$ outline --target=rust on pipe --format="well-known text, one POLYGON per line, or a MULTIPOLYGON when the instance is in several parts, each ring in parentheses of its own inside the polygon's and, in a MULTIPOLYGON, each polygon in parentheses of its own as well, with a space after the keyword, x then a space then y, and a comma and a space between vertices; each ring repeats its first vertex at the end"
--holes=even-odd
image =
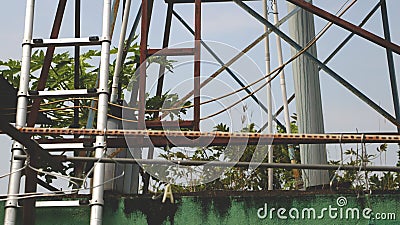
POLYGON ((207 132, 193 131, 174 131, 152 130, 108 130, 84 129, 45 128, 37 128, 26 127, 19 129, 20 132, 28 134, 67 135, 105 135, 109 137, 114 137, 139 138, 148 137, 152 140, 162 143, 173 140, 174 143, 185 144, 192 146, 212 141, 216 144, 222 145, 231 144, 237 145, 244 144, 280 144, 284 143, 301 144, 314 144, 325 143, 329 144, 336 143, 400 143, 400 134, 272 134, 250 133, 207 132))
MULTIPOLYGON (((194 140, 184 137, 174 138, 173 142, 169 140, 169 137, 161 137, 149 136, 149 141, 140 143, 137 142, 133 144, 129 141, 133 141, 139 137, 127 136, 128 138, 111 136, 107 140, 107 147, 113 148, 142 147, 147 147, 151 146, 158 147, 201 147, 224 146, 230 145, 233 146, 261 145, 300 144, 319 144, 323 143, 327 144, 352 143, 360 143, 361 138, 353 139, 348 139, 340 141, 340 139, 299 139, 282 137, 273 139, 272 137, 269 139, 261 138, 261 140, 252 138, 248 139, 244 138, 240 139, 238 138, 216 137, 209 139, 194 140), (129 147, 127 143, 127 142, 129 142, 129 147)), ((94 138, 66 138, 62 139, 37 139, 36 141, 41 144, 53 144, 60 143, 58 144, 75 143, 84 143, 89 145, 94 143, 94 138)), ((388 136, 387 139, 377 138, 370 138, 364 141, 366 143, 399 143, 399 140, 396 140, 394 136, 390 141, 388 136)), ((143 134, 140 137, 143 141, 143 134)))
POLYGON ((145 121, 146 127, 148 129, 173 129, 188 128, 192 128, 193 126, 193 121, 182 121, 184 120, 178 121, 159 121, 155 120, 157 121, 145 121))

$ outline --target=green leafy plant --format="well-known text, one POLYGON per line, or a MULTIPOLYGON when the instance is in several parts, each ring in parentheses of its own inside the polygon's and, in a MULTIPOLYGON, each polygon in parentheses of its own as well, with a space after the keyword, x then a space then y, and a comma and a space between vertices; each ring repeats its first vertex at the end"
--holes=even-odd
MULTIPOLYGON (((45 90, 70 90, 74 89, 74 59, 70 52, 66 51, 61 53, 54 54, 49 72, 45 90)), ((66 128, 72 124, 73 114, 73 100, 63 100, 52 98, 43 99, 40 110, 52 120, 53 124, 49 125, 40 125, 46 127, 66 128)), ((79 66, 80 70, 79 83, 81 89, 89 89, 96 88, 97 84, 97 79, 99 71, 98 66, 100 52, 95 50, 90 50, 80 54, 79 66)), ((126 90, 131 91, 137 81, 136 76, 136 70, 139 65, 139 45, 135 43, 129 47, 127 59, 125 61, 120 74, 120 82, 121 90, 126 90)), ((21 66, 21 61, 12 59, 5 61, 0 61, 0 74, 17 89, 19 85, 21 66)), ((45 58, 45 52, 42 50, 37 50, 31 54, 30 81, 29 86, 30 90, 37 90, 40 72, 45 58)), ((160 97, 147 98, 146 106, 150 109, 159 109, 162 107, 169 107, 179 100, 178 95, 167 93, 160 97)), ((80 127, 84 127, 88 121, 89 110, 96 110, 91 106, 93 99, 83 98, 79 100, 79 121, 80 127)), ((55 171, 52 167, 40 168, 44 171, 61 173, 63 175, 75 175, 74 164, 70 163, 65 163, 63 169, 55 171)), ((149 59, 148 64, 154 63, 163 65, 169 70, 173 70, 172 61, 153 56, 149 59)), ((173 110, 170 114, 171 118, 178 117, 186 113, 186 109, 173 110)), ((115 61, 109 65, 109 84, 111 84, 115 66, 115 61)), ((51 183, 55 176, 39 174, 45 178, 47 183, 51 183)), ((149 120, 154 119, 154 112, 149 112, 146 117, 149 120)), ((110 52, 111 55, 116 54, 119 49, 113 48, 110 52)), ((59 136, 50 136, 53 138, 62 138, 59 136)), ((186 102, 185 106, 190 105, 190 102, 186 102)))
MULTIPOLYGON (((245 191, 268 190, 268 171, 264 168, 260 168, 252 169, 244 167, 235 167, 227 169, 217 167, 210 169, 204 168, 201 172, 201 178, 205 179, 213 177, 216 173, 220 172, 222 176, 206 184, 196 185, 196 179, 173 169, 166 171, 166 176, 172 177, 176 179, 186 179, 190 178, 195 186, 183 187, 175 186, 175 191, 179 192, 217 190, 240 190, 245 191)), ((238 151, 235 146, 225 147, 227 146, 216 146, 212 147, 195 149, 193 154, 187 154, 178 149, 176 150, 169 148, 164 149, 164 153, 160 154, 160 157, 170 160, 174 160, 183 159, 201 161, 226 161, 236 157, 238 151)), ((292 170, 282 169, 274 169, 274 189, 278 190, 283 189, 295 189, 297 185, 292 170)), ((250 162, 255 154, 265 154, 268 150, 268 146, 263 146, 247 145, 239 159, 239 162, 250 162)), ((281 163, 290 163, 287 146, 285 145, 274 145, 274 162, 281 163)), ((240 132, 253 133, 260 132, 255 129, 255 124, 251 123, 240 130, 240 132)), ((229 132, 230 128, 225 124, 221 123, 214 126, 214 131, 229 132)), ((159 180, 155 179, 153 189, 158 191, 161 186, 159 180)), ((300 162, 299 155, 299 147, 295 145, 296 160, 300 162)), ((292 124, 293 131, 297 131, 297 127, 294 121, 292 124)), ((265 156, 263 162, 268 162, 265 156)))
MULTIPOLYGON (((158 112, 153 110, 166 109, 171 109, 178 101, 179 103, 179 96, 176 94, 169 94, 168 92, 160 96, 155 96, 147 99, 146 104, 146 109, 149 110, 146 114, 146 120, 154 120, 158 119, 156 115, 158 114, 158 112)), ((187 110, 185 107, 189 106, 192 102, 188 101, 184 103, 182 107, 171 110, 168 111, 170 119, 174 120, 176 116, 180 120, 182 115, 186 114, 187 110)))

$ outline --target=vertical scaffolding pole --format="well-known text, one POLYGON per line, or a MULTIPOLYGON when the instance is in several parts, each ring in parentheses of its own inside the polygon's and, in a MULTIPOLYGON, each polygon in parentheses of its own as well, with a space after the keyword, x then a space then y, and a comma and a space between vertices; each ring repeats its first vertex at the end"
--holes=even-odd
MULTIPOLYGON (((268 83, 266 87, 267 91, 267 104, 268 114, 267 112, 268 120, 268 133, 272 134, 273 132, 273 125, 272 104, 272 97, 271 78, 269 77, 268 76, 267 81, 268 83)), ((266 69, 265 73, 268 74, 270 73, 270 53, 269 38, 269 34, 267 34, 265 38, 265 63, 266 69)), ((273 190, 273 168, 268 168, 268 190, 273 190)), ((268 163, 272 163, 273 161, 273 146, 269 144, 268 149, 268 163)), ((267 21, 268 19, 268 5, 267 0, 263 0, 264 16, 267 21)), ((268 31, 268 27, 264 25, 264 31, 266 32, 268 31)))
MULTIPOLYGON (((25 24, 23 44, 20 81, 19 86, 16 119, 15 127, 18 128, 24 127, 26 123, 26 119, 28 99, 28 94, 30 71, 31 52, 32 50, 30 43, 32 39, 35 0, 27 0, 26 3, 25 24)), ((22 168, 23 164, 21 160, 15 160, 13 156, 19 156, 24 154, 23 149, 24 147, 18 142, 14 141, 12 148, 12 157, 10 170, 11 174, 9 178, 8 189, 8 195, 5 207, 5 212, 4 225, 15 225, 16 221, 18 201, 14 195, 19 194, 20 185, 21 171, 18 171, 22 168)))
MULTIPOLYGON (((120 1, 121 0, 114 0, 112 9, 113 13, 111 20, 111 26, 110 37, 113 35, 115 24, 117 18, 117 14, 120 1)), ((93 126, 95 114, 94 110, 90 109, 89 108, 89 112, 87 121, 86 126, 85 128, 89 129, 93 128, 93 126)), ((91 101, 91 108, 96 108, 97 106, 97 102, 95 101, 91 101)), ((97 88, 98 84, 98 80, 99 78, 97 77, 95 85, 97 88)))
POLYGON ((194 125, 193 130, 198 131, 200 130, 200 82, 201 50, 201 0, 195 0, 195 45, 194 66, 194 125))
MULTIPOLYGON (((123 167, 123 166, 116 164, 105 164, 105 169, 104 178, 105 180, 109 180, 113 178, 117 172, 115 171, 119 170, 123 170, 118 167, 123 167)), ((119 121, 113 118, 107 118, 107 129, 116 129, 114 130, 121 128, 117 125, 119 125, 119 121)), ((118 188, 116 188, 117 184, 120 180, 118 179, 108 183, 104 184, 104 190, 107 191, 114 191, 118 188)), ((107 155, 112 155, 116 150, 117 152, 117 148, 107 148, 106 153, 107 151, 107 155)), ((122 157, 119 153, 118 156, 120 158, 122 157)))
MULTIPOLYGON (((44 90, 48 76, 53 56, 55 50, 55 46, 48 46, 47 49, 39 79, 37 86, 37 90, 44 90)), ((57 9, 50 36, 53 39, 57 38, 59 34, 62 21, 66 6, 66 0, 60 0, 58 3, 57 9)), ((32 225, 35 223, 35 199, 25 199, 23 203, 23 224, 27 224, 32 225)), ((25 173, 25 193, 32 193, 37 191, 37 172, 29 168, 26 168, 25 173)), ((41 99, 38 98, 33 101, 31 109, 31 113, 27 119, 27 126, 34 127, 36 122, 40 106, 41 99)), ((37 163, 34 151, 30 156, 30 165, 37 168, 37 163)), ((74 122, 71 123, 74 124, 74 122)))
MULTIPOLYGON (((386 51, 389 74, 390 78, 392 95, 395 113, 396 119, 398 121, 400 121, 400 107, 398 90, 397 85, 396 74, 394 64, 393 51, 387 48, 386 51)), ((389 20, 387 10, 386 0, 382 0, 380 1, 381 5, 381 10, 383 26, 385 40, 391 42, 391 37, 390 33, 389 20)), ((398 132, 400 133, 400 127, 397 127, 398 132)))
MULTIPOLYGON (((118 99, 119 87, 119 82, 122 69, 123 71, 124 53, 124 49, 126 33, 129 20, 130 11, 131 5, 131 0, 126 0, 124 6, 123 17, 120 35, 119 40, 117 56, 115 66, 111 88, 110 102, 116 104, 118 99)), ((104 187, 105 190, 118 191, 125 194, 130 194, 130 192, 125 192, 123 187, 126 182, 130 185, 132 176, 130 168, 133 166, 129 165, 106 164, 105 167, 105 180, 109 180, 123 172, 126 175, 121 179, 105 184, 104 187)), ((107 127, 109 129, 120 129, 122 126, 122 122, 112 118, 108 118, 107 127)), ((127 153, 128 149, 123 149, 121 153, 118 154, 118 157, 128 157, 127 153)), ((119 150, 115 148, 107 149, 108 156, 119 150)), ((126 43, 128 50, 130 43, 126 43)))
MULTIPOLYGON (((49 46, 47 47, 39 79, 37 85, 37 91, 43 91, 45 88, 49 73, 53 56, 55 51, 55 46, 49 46)), ((50 36, 51 39, 55 39, 58 38, 66 6, 67 0, 60 0, 58 3, 56 14, 50 36)), ((32 127, 35 125, 37 118, 42 98, 35 98, 30 109, 31 112, 27 120, 27 126, 32 127)))
MULTIPOLYGON (((105 130, 107 127, 108 96, 108 80, 109 68, 110 46, 111 37, 110 34, 111 0, 104 0, 103 11, 102 40, 100 65, 99 88, 98 113, 97 118, 97 130, 105 130)), ((102 215, 104 202, 103 198, 104 186, 104 176, 105 168, 104 163, 96 162, 94 165, 92 198, 90 202, 91 206, 91 210, 90 225, 102 225, 102 215)), ((105 136, 96 136, 95 149, 95 158, 103 158, 106 148, 105 143, 105 136)))
MULTIPOLYGON (((280 78, 280 82, 282 98, 283 104, 284 118, 286 126, 286 133, 290 134, 292 132, 291 129, 290 115, 289 111, 287 93, 285 78, 285 74, 284 69, 279 74, 280 78)), ((277 34, 276 36, 276 40, 278 59, 279 66, 283 66, 283 59, 282 48, 281 39, 277 34)), ((273 1, 272 5, 274 18, 274 23, 276 24, 279 22, 278 5, 277 1, 273 1)), ((289 157, 291 161, 292 164, 296 164, 295 153, 294 148, 292 144, 289 144, 288 147, 289 157)), ((298 170, 293 170, 294 177, 295 179, 299 179, 299 174, 298 170)))
MULTIPOLYGON (((123 62, 124 58, 123 56, 125 40, 126 33, 129 20, 130 9, 131 5, 131 0, 126 0, 124 7, 123 18, 119 40, 118 50, 115 67, 113 77, 110 100, 111 103, 116 103, 117 101, 118 94, 119 80, 120 75, 123 68, 123 62)), ((129 51, 129 45, 128 47, 127 45, 128 49, 129 51)))
MULTIPOLYGON (((80 76, 80 46, 75 46, 74 49, 74 89, 79 89, 80 87, 80 82, 79 84, 80 76)), ((75 0, 75 38, 79 38, 80 36, 80 22, 81 15, 80 10, 81 12, 81 0, 75 0)), ((74 106, 75 106, 74 110, 74 114, 72 126, 74 128, 79 128, 79 100, 74 100, 74 106)))
MULTIPOLYGON (((324 133, 324 129, 320 85, 318 67, 312 60, 305 55, 301 55, 292 64, 295 88, 296 104, 298 119, 299 133, 324 133)), ((295 41, 304 47, 315 35, 314 18, 312 14, 304 10, 300 10, 297 14, 289 20, 289 26, 290 34, 295 41)), ((300 145, 300 152, 302 164, 327 164, 326 148, 324 144, 316 145, 300 145)), ((303 180, 305 188, 318 186, 328 184, 329 182, 328 172, 315 170, 303 170, 303 180)), ((314 45, 307 51, 312 55, 316 57, 316 46, 314 45)), ((296 6, 288 2, 288 11, 293 10, 296 6)), ((297 53, 295 49, 291 49, 293 55, 297 53)))

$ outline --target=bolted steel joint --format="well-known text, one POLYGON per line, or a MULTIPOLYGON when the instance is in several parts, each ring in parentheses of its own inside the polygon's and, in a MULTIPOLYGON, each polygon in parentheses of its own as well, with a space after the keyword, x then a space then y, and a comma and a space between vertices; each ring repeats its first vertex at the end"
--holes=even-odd
POLYGON ((108 37, 102 37, 100 40, 100 42, 107 42, 111 44, 111 39, 108 37))
POLYGON ((32 42, 30 40, 24 39, 26 40, 23 40, 21 45, 23 46, 28 45, 32 45, 32 42))
POLYGON ((11 150, 12 151, 16 150, 20 150, 23 151, 24 150, 24 146, 21 144, 17 142, 15 142, 12 147, 11 150))
POLYGON ((11 199, 13 200, 7 200, 5 204, 4 208, 17 208, 18 206, 18 201, 15 199, 11 199))
POLYGON ((93 200, 89 200, 89 205, 92 206, 97 205, 104 206, 104 200, 102 199, 91 199, 93 200))

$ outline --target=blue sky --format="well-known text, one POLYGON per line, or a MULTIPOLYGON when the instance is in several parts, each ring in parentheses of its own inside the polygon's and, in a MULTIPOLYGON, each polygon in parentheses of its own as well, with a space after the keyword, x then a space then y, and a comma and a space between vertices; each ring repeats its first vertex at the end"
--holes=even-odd
MULTIPOLYGON (((389 112, 393 114, 388 72, 386 62, 385 50, 359 37, 355 37, 349 43, 328 65, 335 71, 389 112)), ((323 72, 320 72, 324 119, 326 132, 379 132, 395 132, 395 127, 323 72)), ((224 61, 228 60, 237 52, 245 47, 263 32, 263 26, 244 11, 233 3, 217 3, 213 4, 203 4, 203 39, 209 41, 224 61)), ((0 17, 3 22, 0 37, 0 60, 5 60, 9 58, 19 59, 21 55, 21 44, 24 24, 25 0, 16 0, 1 2, 0 17)), ((246 82, 250 83, 263 75, 264 61, 264 46, 262 42, 247 54, 246 58, 231 67, 239 73, 246 82)), ((84 0, 82 4, 82 36, 100 35, 101 31, 101 17, 102 1, 96 0, 84 0)), ((55 0, 41 0, 37 1, 34 36, 45 38, 49 35, 56 7, 55 0)), ((334 26, 318 41, 318 55, 322 62, 350 32, 334 26)), ((166 7, 163 1, 156 0, 152 22, 149 45, 154 48, 161 48, 166 7)), ((379 0, 360 0, 342 17, 357 25, 379 0)), ((226 91, 239 88, 229 77, 225 72, 219 77, 219 81, 207 87, 202 92, 211 97, 217 97, 226 91), (220 88, 223 83, 227 88, 220 88)), ((393 43, 400 43, 400 32, 396 23, 399 19, 398 10, 400 6, 400 1, 394 0, 387 0, 393 43)), ((193 38, 175 18, 172 25, 171 45, 193 40, 193 38)), ((69 1, 60 37, 73 37, 73 1, 69 1)), ((10 142, 8 137, 0 135, 2 154, 0 158, 0 174, 7 173, 10 148, 10 142)), ((381 16, 378 10, 364 28, 382 37, 381 16)), ((190 67, 178 67, 172 76, 166 78, 166 88, 173 88, 177 82, 175 76, 189 78, 190 67)), ((343 0, 335 1, 317 0, 313 2, 333 14, 347 1, 343 0)), ((249 118, 257 122, 265 121, 266 117, 250 99, 244 103, 249 107, 249 118)), ((189 24, 193 24, 193 6, 190 4, 176 5, 176 10, 189 24)), ((281 106, 279 79, 272 83, 276 107, 281 106)), ((277 67, 275 36, 271 34, 272 68, 277 67)), ((290 65, 285 71, 287 76, 288 96, 293 92, 293 84, 290 65)), ((208 76, 218 68, 213 63, 204 66, 202 76, 208 76)), ((286 13, 286 3, 282 0, 278 0, 281 19, 286 13)), ((248 3, 255 10, 262 14, 262 6, 261 2, 248 3)), ((202 111, 204 116, 215 111, 220 106, 209 106, 202 111)), ((221 115, 212 122, 204 122, 203 126, 206 131, 213 124, 225 116, 221 115)), ((316 30, 319 31, 327 22, 316 17, 316 30)), ((394 164, 395 159, 395 147, 392 146, 388 163, 394 164)), ((131 19, 136 15, 139 1, 133 1, 131 19)), ((285 60, 290 58, 289 46, 283 42, 285 60)), ((4 193, 7 179, 1 179, 0 184, 0 193, 4 193)), ((266 101, 265 90, 261 90, 257 95, 262 101, 266 101)), ((117 46, 119 29, 117 28, 113 40, 113 46, 117 46)), ((335 151, 339 146, 329 146, 331 157, 335 157, 335 151)), ((399 57, 395 54, 396 70, 400 74, 399 57)), ((236 112, 234 118, 238 117, 242 114, 240 108, 231 111, 236 112)), ((285 24, 282 28, 284 32, 288 33, 288 29, 285 24)), ((290 107, 291 113, 295 112, 294 103, 290 107)), ((184 95, 183 89, 176 90, 180 95, 184 95)), ((118 18, 117 27, 122 19, 118 18)))

